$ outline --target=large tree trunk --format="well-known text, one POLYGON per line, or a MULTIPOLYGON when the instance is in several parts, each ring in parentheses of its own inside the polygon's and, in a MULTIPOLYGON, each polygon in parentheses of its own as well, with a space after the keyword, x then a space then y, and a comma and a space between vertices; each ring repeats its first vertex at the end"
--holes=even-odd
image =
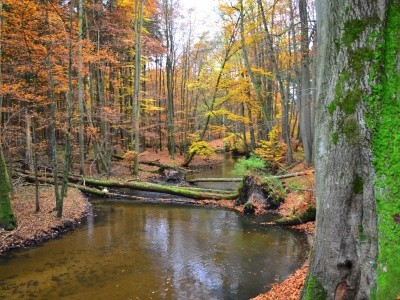
POLYGON ((400 258, 400 190, 398 185, 400 176, 400 150, 398 146, 400 122, 399 115, 400 109, 399 94, 400 78, 398 70, 400 66, 399 50, 400 16, 400 1, 368 0, 320 0, 317 4, 319 53, 317 76, 316 154, 317 220, 317 232, 308 275, 302 295, 303 299, 396 299, 400 294, 400 269, 398 265, 400 258))

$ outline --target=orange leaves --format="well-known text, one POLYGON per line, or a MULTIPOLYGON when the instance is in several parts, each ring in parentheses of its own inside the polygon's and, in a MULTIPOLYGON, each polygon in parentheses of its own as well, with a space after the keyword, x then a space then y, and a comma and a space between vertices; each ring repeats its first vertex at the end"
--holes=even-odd
POLYGON ((99 128, 95 127, 87 127, 86 129, 86 133, 87 137, 92 139, 97 140, 99 136, 99 130, 100 132, 99 128))
POLYGON ((123 157, 126 162, 131 165, 135 162, 137 155, 138 154, 134 151, 127 151, 124 155, 123 157))
POLYGON ((296 300, 300 299, 300 294, 304 284, 308 270, 308 266, 304 266, 288 277, 285 281, 280 284, 273 284, 273 285, 270 291, 266 293, 253 298, 253 300, 296 300))

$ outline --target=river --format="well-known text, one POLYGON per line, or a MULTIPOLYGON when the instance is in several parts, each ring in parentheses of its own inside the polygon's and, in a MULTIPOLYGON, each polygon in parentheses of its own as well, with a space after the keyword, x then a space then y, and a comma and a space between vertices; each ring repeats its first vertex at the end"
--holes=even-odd
POLYGON ((38 247, 12 252, 0 260, 0 299, 206 299, 247 299, 267 290, 270 284, 281 280, 303 264, 308 250, 307 238, 303 235, 284 228, 260 226, 260 222, 265 221, 274 216, 261 217, 243 216, 228 210, 197 207, 132 202, 128 201, 92 199, 93 209, 93 216, 75 230, 38 247))

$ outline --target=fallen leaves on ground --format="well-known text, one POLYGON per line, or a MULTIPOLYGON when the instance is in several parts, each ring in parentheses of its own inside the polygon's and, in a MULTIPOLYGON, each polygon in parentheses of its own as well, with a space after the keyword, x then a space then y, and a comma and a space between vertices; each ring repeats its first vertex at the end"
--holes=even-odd
MULTIPOLYGON (((185 156, 181 154, 177 153, 172 160, 167 151, 161 151, 152 149, 148 149, 148 150, 141 152, 139 157, 141 161, 153 162, 157 162, 162 165, 166 165, 175 167, 179 167, 185 160, 185 156)), ((111 175, 109 179, 123 180, 127 180, 132 179, 132 173, 129 167, 129 165, 126 161, 120 160, 122 161, 114 161, 111 170, 111 175)), ((195 156, 191 162, 190 167, 195 169, 205 167, 209 168, 211 164, 214 165, 222 162, 223 158, 222 156, 218 156, 211 158, 206 158, 198 156, 195 156)), ((159 169, 158 167, 150 166, 144 164, 140 164, 139 176, 135 178, 144 181, 151 179, 159 177, 157 170, 159 169)), ((86 172, 91 177, 96 177, 96 174, 92 173, 91 171, 86 172)))
POLYGON ((9 249, 22 247, 36 244, 42 241, 56 236, 67 227, 73 226, 81 221, 86 215, 89 209, 90 204, 79 190, 69 188, 67 196, 64 200, 63 215, 61 219, 57 217, 55 209, 55 201, 54 192, 52 187, 40 187, 40 212, 35 213, 35 194, 33 186, 26 186, 15 189, 12 205, 14 213, 18 223, 18 227, 11 231, 0 230, 0 255, 9 249))
POLYGON ((305 281, 308 269, 308 266, 304 266, 296 271, 280 284, 273 284, 271 290, 266 293, 253 298, 253 300, 296 300, 300 299, 300 295, 305 281))
POLYGON ((301 231, 305 232, 305 233, 313 235, 315 232, 315 222, 309 222, 302 224, 293 226, 289 226, 289 228, 290 228, 301 231))

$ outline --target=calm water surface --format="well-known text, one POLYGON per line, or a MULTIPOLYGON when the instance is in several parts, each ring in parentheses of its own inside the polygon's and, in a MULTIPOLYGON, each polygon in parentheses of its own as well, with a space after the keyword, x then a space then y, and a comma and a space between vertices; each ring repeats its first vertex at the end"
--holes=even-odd
MULTIPOLYGON (((236 178, 241 176, 234 174, 233 170, 235 162, 236 162, 237 158, 233 157, 229 154, 218 153, 217 155, 224 158, 221 164, 201 167, 192 174, 187 175, 186 179, 205 178, 236 178)), ((235 189, 239 183, 235 182, 229 183, 223 182, 200 182, 195 184, 203 188, 221 189, 235 189)))
POLYGON ((258 220, 253 217, 242 217, 230 211, 181 206, 175 206, 156 204, 143 204, 115 201, 93 201, 96 218, 91 218, 78 229, 46 243, 41 247, 14 252, 7 257, 0 259, 0 299, 247 299, 267 289, 270 284, 285 277, 303 263, 308 248, 306 238, 291 231, 278 228, 263 228, 257 225, 258 220))

